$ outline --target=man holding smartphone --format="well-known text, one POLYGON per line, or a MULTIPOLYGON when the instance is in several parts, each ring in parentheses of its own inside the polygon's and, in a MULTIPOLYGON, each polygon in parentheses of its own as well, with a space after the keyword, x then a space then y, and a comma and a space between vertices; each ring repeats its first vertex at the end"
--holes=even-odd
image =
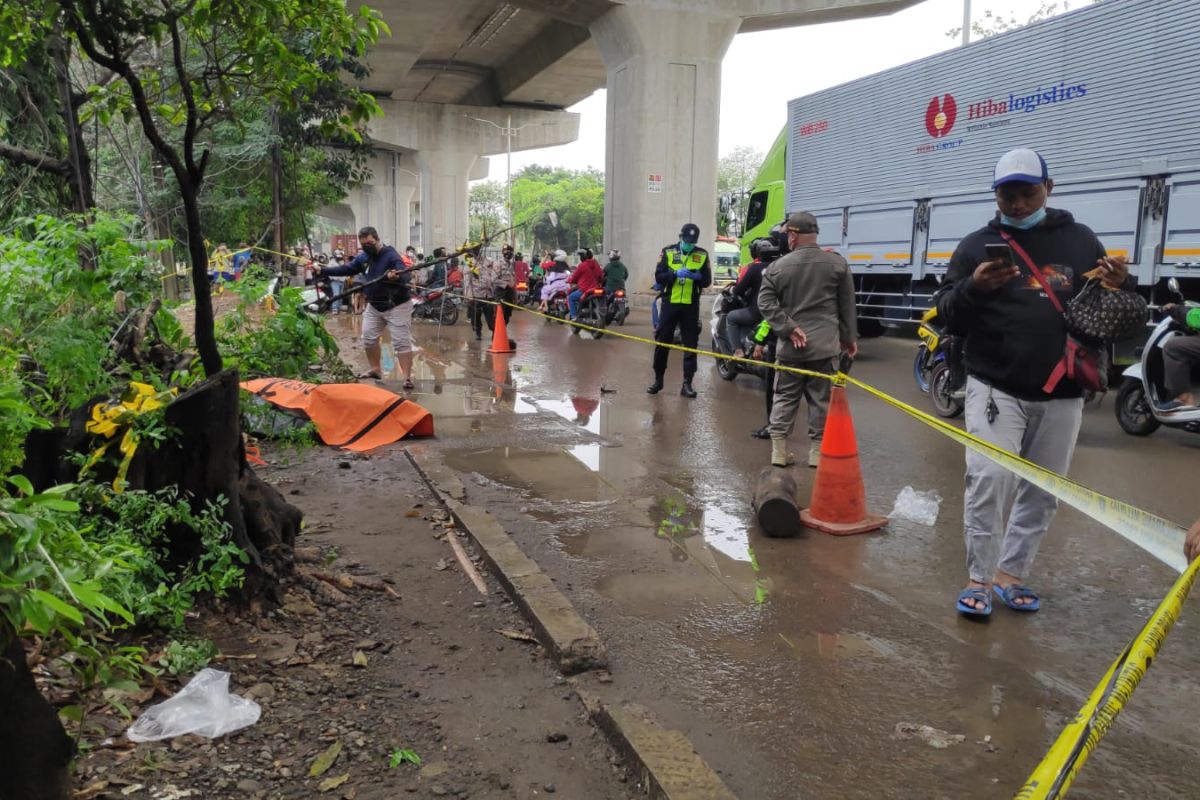
MULTIPOLYGON (((1043 387, 1063 355, 1067 333, 1065 321, 1021 255, 1021 250, 1034 262, 1063 306, 1087 283, 1086 272, 1098 275, 1109 288, 1131 290, 1125 258, 1109 256, 1095 234, 1068 212, 1046 206, 1053 187, 1045 160, 1034 150, 1023 148, 1004 153, 995 167, 993 184, 998 213, 988 224, 964 238, 957 247, 937 297, 938 311, 955 334, 965 336, 966 426, 970 433, 1057 473, 1068 471, 1081 422, 1084 391, 1071 379, 1061 379, 1049 394, 1043 387)), ((971 617, 987 617, 992 611, 992 594, 1014 611, 1031 612, 1040 608, 1039 594, 1021 582, 1029 575, 1042 540, 1055 514, 1058 500, 985 457, 968 450, 964 515, 969 583, 957 598, 956 610, 971 617)))

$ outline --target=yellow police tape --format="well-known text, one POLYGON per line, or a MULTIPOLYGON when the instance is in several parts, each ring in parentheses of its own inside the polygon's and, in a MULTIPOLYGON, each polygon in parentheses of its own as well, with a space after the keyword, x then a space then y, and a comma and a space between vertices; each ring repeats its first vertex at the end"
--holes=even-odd
POLYGON ((1064 797, 1086 759, 1099 744, 1155 659, 1163 642, 1178 618, 1184 601, 1200 573, 1200 559, 1196 559, 1181 575, 1140 632, 1113 663, 1088 700, 1073 719, 1064 729, 1025 784, 1014 796, 1014 800, 1053 800, 1064 797))
POLYGON ((159 392, 152 386, 138 382, 130 382, 128 389, 120 401, 113 403, 98 403, 93 407, 91 418, 85 425, 85 430, 93 435, 104 437, 107 441, 95 449, 80 471, 81 476, 99 461, 117 439, 115 435, 123 430, 118 449, 121 454, 121 460, 112 485, 115 492, 119 493, 123 491, 128 471, 140 439, 133 426, 134 417, 157 410, 169 404, 178 392, 177 388, 159 392))
POLYGON ((1200 558, 1189 566, 1183 554, 1184 529, 1169 521, 1124 502, 1106 496, 984 440, 842 372, 828 374, 746 358, 728 357, 702 350, 566 320, 516 304, 479 299, 491 305, 502 305, 589 331, 641 343, 806 376, 831 380, 837 385, 849 383, 1001 465, 1023 479, 1083 512, 1182 574, 1155 611, 1148 622, 1114 662, 1085 705, 1059 737, 1013 800, 1052 800, 1063 797, 1088 756, 1095 749, 1137 687, 1175 623, 1200 570, 1200 558))

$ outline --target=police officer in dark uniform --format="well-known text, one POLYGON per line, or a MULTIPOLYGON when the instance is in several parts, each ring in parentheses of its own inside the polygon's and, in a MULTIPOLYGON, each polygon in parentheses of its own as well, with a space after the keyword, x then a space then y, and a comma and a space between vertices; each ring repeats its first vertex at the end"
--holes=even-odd
MULTIPOLYGON (((665 247, 662 251, 655 272, 656 282, 663 287, 663 304, 654 338, 660 343, 672 343, 678 326, 683 346, 696 349, 700 330, 699 302, 702 289, 711 285, 712 277, 709 253, 696 245, 700 231, 695 223, 687 223, 681 229, 678 243, 665 247)), ((669 351, 668 347, 658 346, 655 350, 653 362, 655 381, 646 389, 651 395, 662 391, 669 351)), ((683 355, 683 382, 680 392, 683 397, 694 398, 697 394, 691 385, 697 367, 697 357, 693 352, 683 355)))

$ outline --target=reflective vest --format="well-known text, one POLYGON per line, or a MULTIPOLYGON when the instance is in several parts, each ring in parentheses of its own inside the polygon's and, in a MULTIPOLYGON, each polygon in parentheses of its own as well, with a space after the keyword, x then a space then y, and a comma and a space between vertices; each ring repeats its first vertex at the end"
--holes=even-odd
MULTIPOLYGON (((672 273, 681 268, 685 268, 698 273, 707 263, 707 254, 696 249, 686 256, 675 247, 666 251, 667 267, 672 273)), ((672 286, 668 300, 674 304, 691 304, 693 300, 693 280, 676 278, 672 286)))
POLYGON ((765 319, 761 321, 754 334, 753 339, 755 343, 761 345, 765 343, 770 333, 770 327, 767 321, 765 319))

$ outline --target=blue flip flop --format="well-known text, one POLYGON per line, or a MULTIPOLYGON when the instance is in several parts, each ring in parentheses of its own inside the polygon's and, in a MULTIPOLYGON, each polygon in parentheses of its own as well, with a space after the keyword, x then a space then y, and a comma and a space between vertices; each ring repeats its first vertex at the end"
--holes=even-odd
POLYGON ((957 611, 965 615, 973 617, 989 617, 992 611, 991 599, 987 589, 983 587, 968 587, 959 594, 956 606, 957 611), (964 600, 972 600, 985 604, 982 608, 967 605, 964 600))
POLYGON ((993 584, 994 592, 1007 607, 1017 612, 1034 612, 1040 609, 1040 597, 1027 586, 1018 583, 1014 583, 1005 588, 998 584, 993 584), (1019 603, 1015 601, 1027 598, 1033 599, 1030 603, 1019 603))

